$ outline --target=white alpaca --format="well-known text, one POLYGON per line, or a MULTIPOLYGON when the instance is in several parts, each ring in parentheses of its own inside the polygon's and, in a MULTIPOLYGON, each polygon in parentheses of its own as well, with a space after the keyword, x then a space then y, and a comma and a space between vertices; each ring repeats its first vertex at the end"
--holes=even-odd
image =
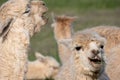
POLYGON ((67 60, 70 56, 69 48, 64 45, 58 42, 65 39, 71 39, 73 33, 72 24, 72 23, 75 19, 75 17, 71 17, 63 15, 64 16, 59 16, 55 17, 53 21, 54 21, 52 24, 53 29, 54 27, 54 34, 56 41, 58 45, 59 56, 62 63, 62 64, 66 63, 67 60))
MULTIPOLYGON (((103 50, 106 41, 105 40, 104 38, 100 36, 95 33, 88 31, 81 31, 83 32, 79 32, 75 34, 72 38, 71 47, 70 45, 71 51, 71 56, 66 64, 65 64, 61 67, 60 71, 56 77, 56 80, 109 80, 109 79, 105 72, 105 65, 106 65, 105 61, 104 48, 103 50)), ((66 40, 60 42, 66 44, 64 45, 68 45, 71 43, 67 44, 64 41, 66 40)))
POLYGON ((34 54, 36 55, 37 60, 33 61, 29 61, 28 63, 28 67, 27 78, 28 80, 31 79, 41 79, 39 80, 43 79, 41 80, 48 78, 54 78, 54 77, 57 73, 59 69, 59 64, 53 57, 47 56, 43 56, 42 54, 38 53, 34 54))
MULTIPOLYGON (((23 7, 22 5, 24 5, 22 4, 17 4, 22 6, 19 6, 20 9, 22 9, 26 8, 21 15, 14 18, 11 23, 6 26, 8 28, 3 29, 1 37, 0 55, 1 58, 0 59, 0 80, 21 80, 25 79, 25 74, 27 70, 26 65, 27 67, 27 54, 28 48, 30 44, 30 37, 32 37, 34 33, 36 33, 35 31, 37 23, 36 25, 35 21, 31 15, 29 16, 30 11, 28 11, 29 7, 30 6, 27 6, 27 5, 23 7), (7 33, 5 32, 7 31, 7 33), (5 35, 4 33, 5 33, 6 33, 5 35), (3 33, 4 35, 3 37, 3 33)), ((38 22, 46 21, 42 19, 42 16, 41 14, 40 16, 37 16, 41 18, 41 20, 38 22)), ((5 15, 7 13, 9 13, 9 11, 8 9, 8 12, 6 11, 5 15)), ((13 12, 14 14, 14 9, 12 12, 12 10, 10 11, 11 13, 13 12)), ((5 9, 8 7, 2 7, 5 9)), ((39 13, 36 13, 32 15, 38 14, 39 13)), ((28 1, 28 5, 31 5, 29 3, 28 1)), ((44 12, 41 12, 42 15, 44 12)), ((32 7, 33 7, 32 3, 31 6, 32 7)), ((41 7, 43 6, 45 5, 41 5, 41 7)), ((1 14, 2 12, 2 11, 0 12, 1 14)), ((43 25, 45 24, 40 24, 43 25)), ((41 27, 40 25, 39 28, 41 27)), ((10 5, 9 7, 11 7, 10 5)), ((8 17, 9 19, 9 16, 8 17)))

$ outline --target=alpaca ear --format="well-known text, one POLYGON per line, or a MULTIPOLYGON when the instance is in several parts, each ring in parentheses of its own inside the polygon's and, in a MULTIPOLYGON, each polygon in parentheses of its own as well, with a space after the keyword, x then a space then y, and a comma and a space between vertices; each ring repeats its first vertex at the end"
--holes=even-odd
POLYGON ((76 16, 72 16, 74 17, 68 17, 68 23, 74 22, 77 18, 78 20, 78 17, 76 16))
POLYGON ((37 59, 44 59, 45 57, 41 54, 38 52, 36 52, 35 55, 37 59))
POLYGON ((38 60, 43 63, 47 63, 47 61, 43 55, 38 52, 36 52, 35 55, 37 59, 38 60))

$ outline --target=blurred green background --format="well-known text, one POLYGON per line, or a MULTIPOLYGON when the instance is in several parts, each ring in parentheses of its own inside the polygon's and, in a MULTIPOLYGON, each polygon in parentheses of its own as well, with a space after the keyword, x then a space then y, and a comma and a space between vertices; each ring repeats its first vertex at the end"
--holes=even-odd
MULTIPOLYGON (((56 42, 54 38, 53 29, 51 27, 52 20, 51 19, 51 13, 53 12, 57 15, 63 15, 78 16, 78 18, 73 24, 75 31, 81 30, 86 28, 91 27, 102 25, 119 26, 120 26, 120 0, 44 0, 46 4, 46 5, 49 9, 48 13, 49 20, 48 24, 44 26, 40 33, 36 34, 31 40, 31 49, 29 53, 29 59, 31 60, 35 60, 34 54, 36 51, 42 53, 43 55, 47 55, 55 57, 58 61, 59 60, 57 46, 56 42)), ((2 3, 7 0, 0 0, 0 4, 2 4, 2 3)))

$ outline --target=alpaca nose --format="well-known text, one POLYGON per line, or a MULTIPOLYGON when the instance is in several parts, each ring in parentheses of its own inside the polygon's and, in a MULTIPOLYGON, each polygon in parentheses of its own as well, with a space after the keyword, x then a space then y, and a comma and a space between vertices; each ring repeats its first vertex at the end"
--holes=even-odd
POLYGON ((93 49, 91 52, 95 55, 99 54, 101 52, 98 50, 93 49))

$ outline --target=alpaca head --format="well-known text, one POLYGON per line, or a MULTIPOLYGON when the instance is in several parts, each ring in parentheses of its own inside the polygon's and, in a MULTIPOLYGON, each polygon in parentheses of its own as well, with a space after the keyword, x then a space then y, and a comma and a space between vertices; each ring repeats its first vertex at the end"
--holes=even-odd
POLYGON ((85 31, 87 30, 83 31, 77 33, 73 35, 71 40, 67 40, 67 39, 59 42, 66 44, 65 45, 69 47, 72 53, 73 54, 71 54, 75 63, 75 65, 74 63, 75 67, 78 67, 75 69, 79 69, 81 70, 83 74, 92 75, 94 74, 92 73, 97 73, 99 74, 103 72, 105 67, 105 59, 104 50, 104 46, 106 42, 105 38, 102 37, 98 35, 98 34, 91 31, 85 31))
POLYGON ((41 30, 41 26, 45 25, 47 22, 47 18, 44 16, 48 9, 45 5, 45 3, 41 0, 32 0, 31 3, 31 9, 30 16, 33 17, 36 25, 35 30, 36 33, 40 31, 41 30))
POLYGON ((72 17, 63 15, 64 16, 57 16, 54 18, 53 19, 53 24, 51 25, 54 29, 55 37, 57 40, 69 38, 71 38, 72 30, 72 26, 71 26, 73 21, 74 21, 76 17, 72 17))
POLYGON ((84 74, 84 71, 96 73, 100 73, 104 71, 105 63, 104 48, 105 42, 106 42, 104 38, 98 35, 97 33, 87 31, 83 32, 85 31, 76 33, 73 37, 72 45, 73 47, 73 52, 74 58, 76 62, 76 63, 80 64, 81 68, 82 66, 83 72, 84 74))
POLYGON ((58 73, 59 67, 60 66, 58 62, 52 57, 48 56, 44 56, 39 53, 37 53, 35 54, 39 64, 37 65, 41 65, 42 64, 44 66, 45 70, 46 75, 45 73, 46 77, 50 78, 48 77, 53 77, 58 73))
POLYGON ((43 3, 43 2, 39 0, 38 1, 34 0, 36 1, 33 0, 28 6, 26 3, 26 8, 24 12, 21 16, 16 17, 7 27, 6 29, 5 27, 3 34, 2 32, 4 38, 4 35, 7 35, 7 33, 10 29, 10 31, 20 32, 22 32, 20 31, 25 32, 25 35, 26 33, 29 38, 29 35, 32 36, 42 28, 40 27, 46 23, 46 17, 45 19, 44 15, 47 10, 47 9, 44 4, 32 4, 35 3, 43 3), (35 9, 33 8, 38 9, 37 13, 36 10, 33 10, 35 9))

